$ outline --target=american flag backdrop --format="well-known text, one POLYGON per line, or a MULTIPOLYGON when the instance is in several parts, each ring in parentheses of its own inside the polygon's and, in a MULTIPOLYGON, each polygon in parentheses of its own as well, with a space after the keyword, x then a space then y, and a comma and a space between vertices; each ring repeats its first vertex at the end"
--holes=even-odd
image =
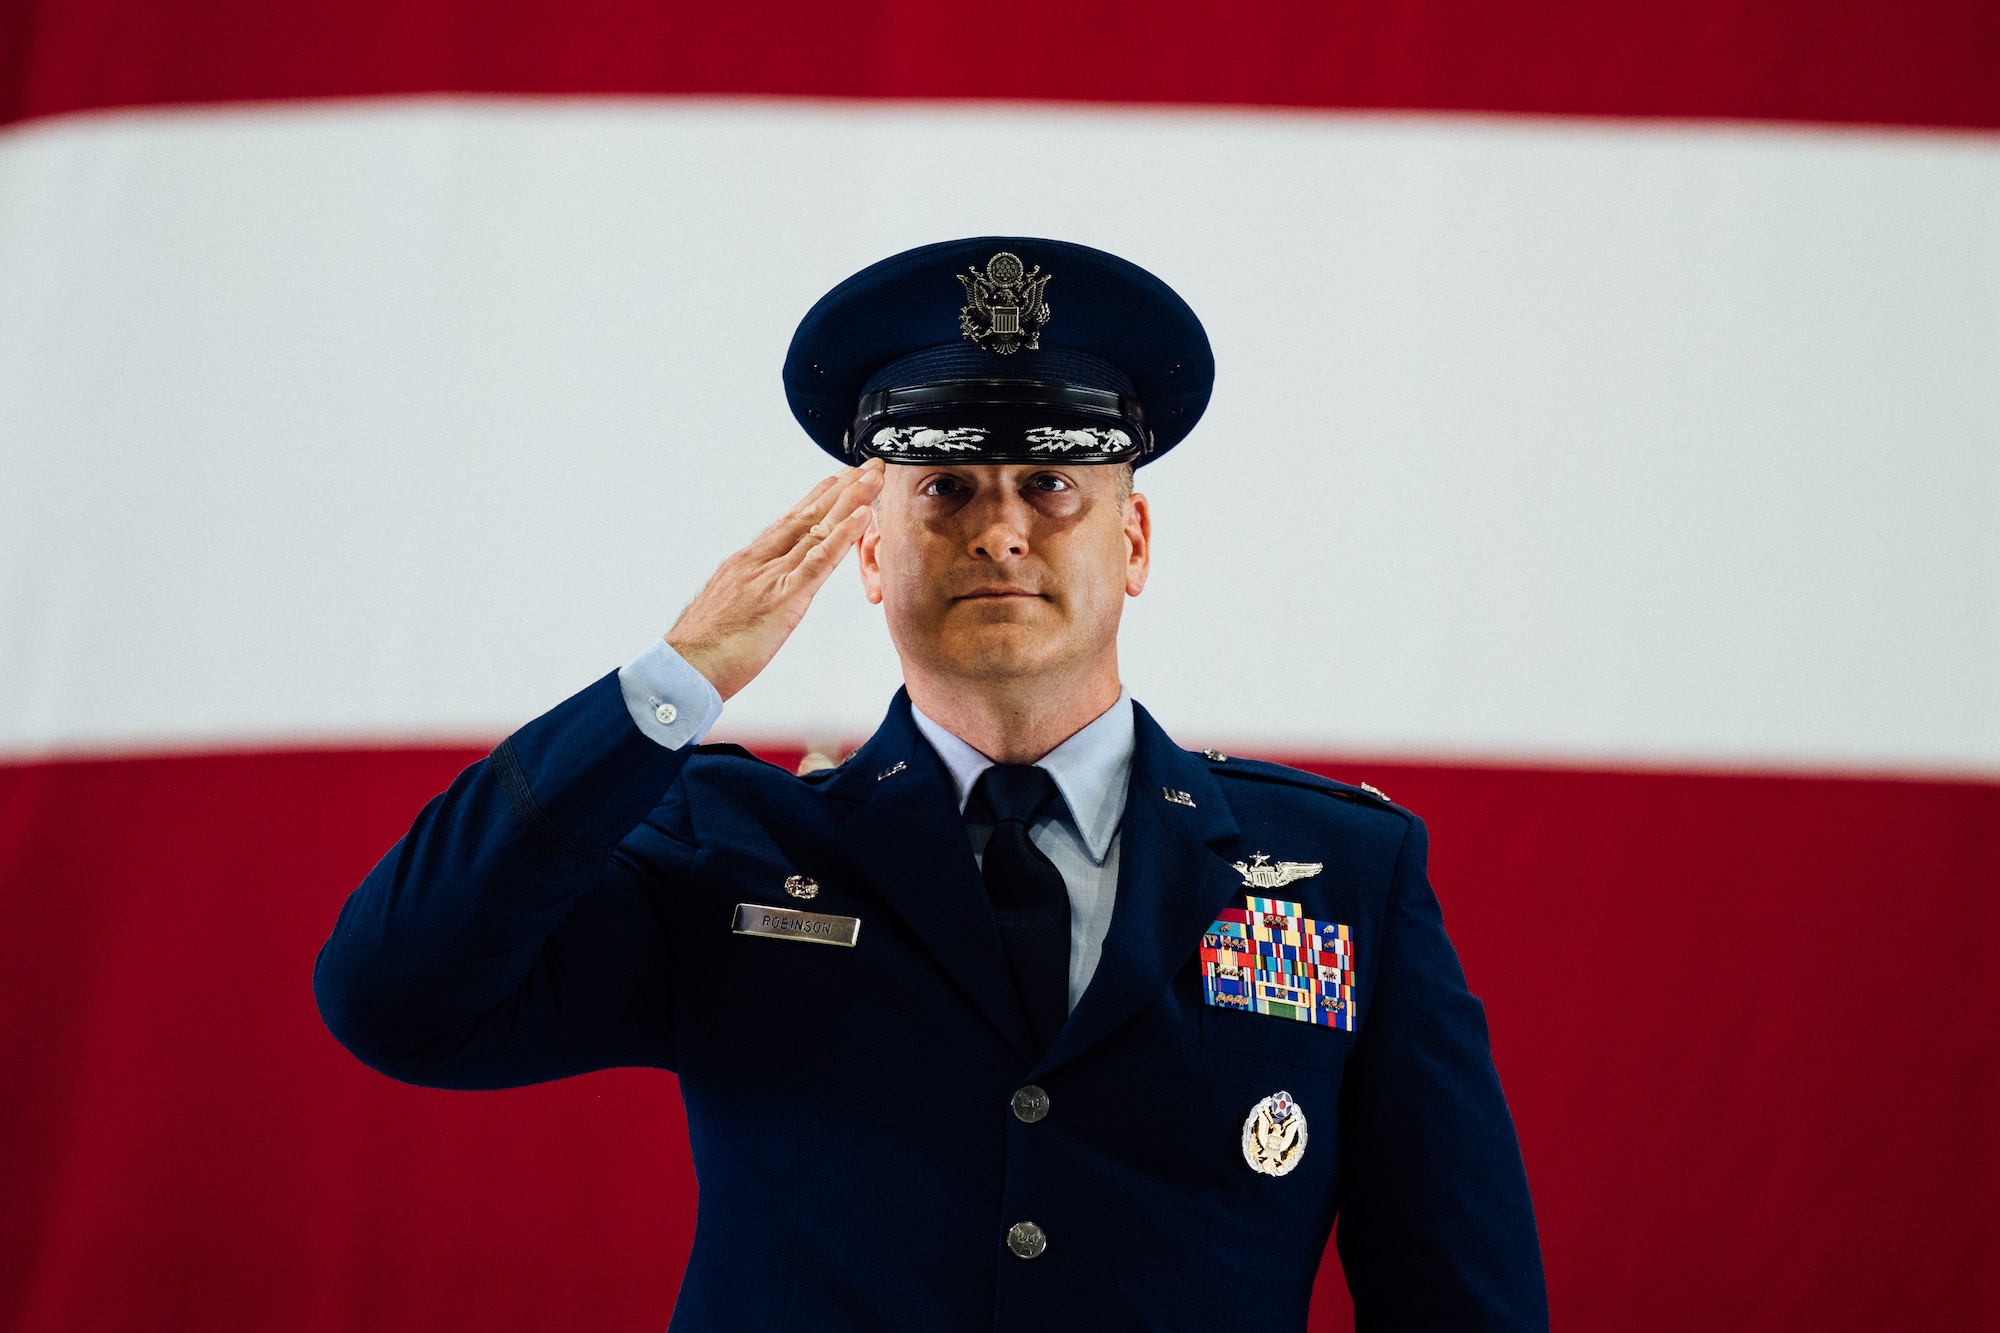
MULTIPOLYGON (((0 0, 0 1252, 0 1328, 658 1330, 668 1321, 698 1202, 672 1077, 631 1070, 494 1095, 416 1091, 371 1074, 337 1048, 313 1012, 309 966, 344 894, 458 767, 658 634, 711 569, 827 469, 786 413, 777 372, 797 317, 838 279, 897 249, 964 234, 1049 234, 1118 252, 1163 276, 1204 316, 1218 357, 1215 403, 1189 443, 1139 477, 1157 507, 1157 571, 1125 620, 1126 682, 1177 738, 1372 782, 1428 819, 1445 917, 1487 1011, 1534 1191, 1558 1326, 1625 1331, 1974 1328, 2000 1320, 2000 10, 1991 0, 1362 0, 875 2, 620 0, 0 0)), ((871 731, 898 679, 879 618, 844 572, 718 731, 778 760, 871 731)), ((1333 1258, 1320 1277, 1314 1329, 1352 1321, 1333 1258)))

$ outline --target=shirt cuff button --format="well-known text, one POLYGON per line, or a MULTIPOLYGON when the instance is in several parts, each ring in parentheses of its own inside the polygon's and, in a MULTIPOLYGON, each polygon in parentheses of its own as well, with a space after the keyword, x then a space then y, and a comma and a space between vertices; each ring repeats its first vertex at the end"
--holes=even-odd
POLYGON ((678 718, 678 711, 675 706, 670 703, 661 702, 654 711, 654 716, 661 725, 670 725, 678 718))

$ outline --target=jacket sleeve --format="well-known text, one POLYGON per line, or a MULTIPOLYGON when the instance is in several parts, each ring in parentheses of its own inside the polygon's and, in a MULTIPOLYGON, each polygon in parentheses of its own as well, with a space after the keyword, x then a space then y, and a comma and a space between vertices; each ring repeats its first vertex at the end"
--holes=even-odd
POLYGON ((1396 860, 1386 911, 1371 1013, 1349 1062, 1341 1103, 1341 1176, 1337 1244, 1354 1302, 1357 1333, 1397 1330, 1547 1330, 1548 1314, 1539 1244, 1522 1158, 1491 1054, 1483 1006, 1468 988, 1426 874, 1427 834, 1414 818, 1396 860))
POLYGON ((673 1066, 670 962, 654 899, 685 871, 693 850, 670 837, 650 838, 645 862, 618 848, 676 783, 694 748, 666 749, 633 725, 615 674, 607 676, 511 736, 430 803, 348 899, 314 969, 314 988, 321 1015, 334 1036, 364 1063, 403 1081, 443 1088, 493 1088, 538 1082, 609 1066, 673 1066))

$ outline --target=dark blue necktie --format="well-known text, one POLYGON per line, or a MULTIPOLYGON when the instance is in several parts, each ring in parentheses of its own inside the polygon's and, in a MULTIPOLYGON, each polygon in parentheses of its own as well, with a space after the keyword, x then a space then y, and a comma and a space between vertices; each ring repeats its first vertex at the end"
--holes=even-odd
POLYGON ((1038 1051, 1046 1050, 1067 1017, 1070 928, 1070 906, 1066 886, 1057 867, 1028 837, 1032 824, 1059 795, 1053 780, 1045 770, 1031 765, 1001 764, 985 770, 974 789, 975 800, 982 798, 995 819, 995 828, 984 852, 982 870, 1002 942, 1038 1051))

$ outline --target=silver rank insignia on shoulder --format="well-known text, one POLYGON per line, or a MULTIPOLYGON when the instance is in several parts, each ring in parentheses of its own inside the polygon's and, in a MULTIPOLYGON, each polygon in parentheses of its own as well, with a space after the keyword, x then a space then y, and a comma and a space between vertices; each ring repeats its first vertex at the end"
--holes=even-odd
POLYGON ((794 875, 787 878, 784 883, 785 891, 791 896, 802 899, 811 899, 817 896, 819 889, 817 882, 809 877, 798 875, 794 875))
POLYGON ((1283 887, 1297 881, 1317 876, 1323 869, 1323 863, 1305 863, 1286 861, 1271 864, 1266 854, 1260 852, 1253 855, 1248 863, 1240 861, 1233 863, 1233 867, 1242 877, 1245 885, 1252 888, 1271 889, 1283 887))
POLYGON ((1039 265, 1028 271, 1019 257, 1003 250, 988 260, 983 273, 976 267, 956 276, 964 287, 967 301, 960 314, 961 330, 965 338, 1000 355, 1010 354, 1021 349, 1038 350, 1038 336, 1053 314, 1043 294, 1053 275, 1042 275, 1039 265))
POLYGON ((1304 1113, 1286 1092, 1282 1090, 1259 1101, 1244 1122, 1241 1144, 1245 1161, 1256 1172, 1274 1177, 1285 1176, 1297 1167, 1307 1146, 1308 1131, 1304 1113))

